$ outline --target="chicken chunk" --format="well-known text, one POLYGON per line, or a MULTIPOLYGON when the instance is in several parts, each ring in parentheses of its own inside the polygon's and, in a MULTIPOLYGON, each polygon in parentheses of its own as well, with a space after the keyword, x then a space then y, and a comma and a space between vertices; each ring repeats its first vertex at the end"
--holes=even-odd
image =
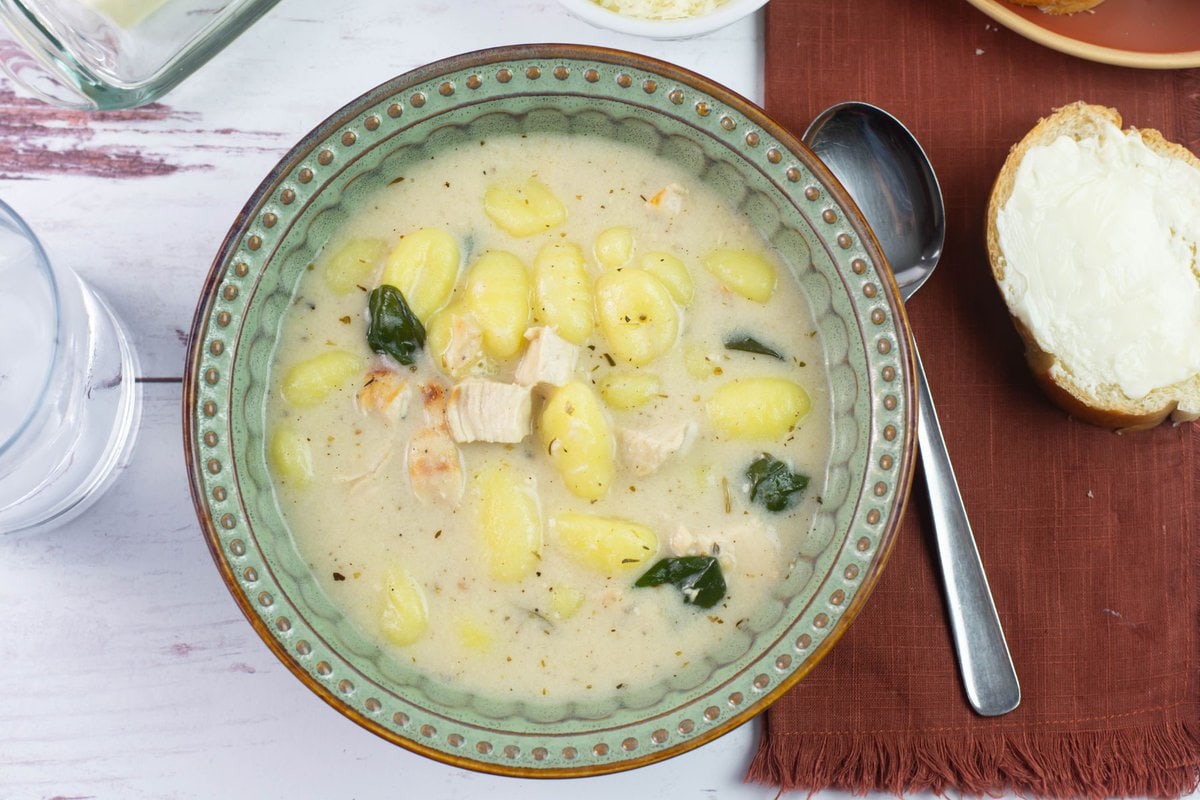
POLYGON ((357 402, 359 410, 364 413, 376 413, 393 423, 407 416, 412 394, 412 388, 409 381, 398 372, 388 369, 372 369, 366 375, 362 386, 357 394, 357 402))
POLYGON ((455 314, 451 317, 449 342, 440 356, 442 365, 448 374, 458 377, 470 372, 484 368, 483 341, 483 330, 471 315, 455 314))
POLYGON ((575 371, 579 354, 579 347, 562 338, 550 327, 540 326, 529 329, 524 336, 530 343, 515 372, 515 380, 521 385, 535 387, 542 384, 556 386, 563 386, 571 380, 575 371))
POLYGON ((465 485, 463 468, 457 446, 445 427, 426 426, 418 430, 410 441, 408 449, 407 466, 410 481, 414 494, 422 503, 453 508, 462 500, 465 485))
POLYGON ((745 518, 718 528, 692 531, 681 524, 670 537, 668 543, 672 554, 679 556, 696 555, 711 555, 716 557, 728 577, 765 577, 776 579, 781 578, 787 568, 777 533, 773 527, 757 519, 745 518))
POLYGON ((457 446, 449 431, 447 419, 449 392, 445 385, 437 381, 430 381, 419 385, 426 425, 416 431, 409 443, 407 453, 407 470, 414 495, 423 503, 456 507, 463 496, 465 485, 465 475, 457 446))
POLYGON ((643 430, 623 428, 617 430, 618 447, 622 464, 640 476, 652 474, 674 455, 687 450, 695 437, 697 427, 695 422, 688 421, 682 423, 665 425, 643 430))
POLYGON ((667 216, 674 216, 682 210, 684 197, 687 191, 682 186, 673 183, 667 185, 652 196, 646 202, 648 207, 667 216))
POLYGON ((522 441, 530 432, 531 408, 531 391, 529 387, 480 379, 467 379, 454 386, 451 391, 446 415, 451 436, 458 442, 489 442, 516 443, 522 441))
POLYGON ((695 532, 680 524, 668 540, 671 553, 677 556, 712 555, 716 556, 724 568, 730 568, 736 565, 735 550, 734 545, 716 532, 709 530, 695 532))
POLYGON ((422 399, 425 423, 430 427, 446 429, 447 424, 447 412, 449 396, 449 391, 445 384, 437 381, 432 381, 419 385, 422 399))

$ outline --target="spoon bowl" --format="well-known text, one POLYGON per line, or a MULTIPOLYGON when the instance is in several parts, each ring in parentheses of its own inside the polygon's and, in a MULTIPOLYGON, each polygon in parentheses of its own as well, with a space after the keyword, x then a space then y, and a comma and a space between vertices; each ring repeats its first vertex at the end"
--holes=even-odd
MULTIPOLYGON (((879 242, 905 301, 930 277, 941 256, 946 231, 944 205, 938 181, 927 156, 911 133, 893 116, 878 107, 856 101, 834 105, 815 118, 801 138, 830 169, 858 205, 879 242)), ((918 393, 918 438, 953 638, 965 691, 972 706, 980 715, 995 716, 1009 712, 1020 704, 1020 687, 965 510, 915 341, 913 351, 918 393)))
POLYGON ((831 106, 813 120, 802 137, 847 189, 864 214, 885 253, 904 300, 908 300, 931 275, 942 254, 946 229, 943 199, 937 178, 926 155, 918 142, 897 119, 876 106, 860 102, 847 102, 831 106))

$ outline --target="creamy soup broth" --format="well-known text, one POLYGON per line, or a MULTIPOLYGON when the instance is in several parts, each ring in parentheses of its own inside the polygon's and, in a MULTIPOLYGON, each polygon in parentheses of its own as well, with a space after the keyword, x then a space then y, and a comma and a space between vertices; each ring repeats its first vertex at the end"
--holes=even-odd
POLYGON ((273 363, 268 428, 278 502, 299 550, 336 606, 395 657, 434 678, 487 695, 561 701, 650 685, 684 672, 745 620, 786 575, 813 520, 827 465, 831 424, 826 370, 812 318, 791 274, 749 223, 712 191, 674 165, 638 149, 588 137, 562 138, 547 134, 472 142, 413 165, 377 194, 333 237, 297 286, 273 363), (461 299, 471 266, 491 250, 512 253, 528 271, 547 242, 578 244, 590 283, 612 269, 636 269, 647 253, 668 252, 683 261, 694 292, 686 306, 676 301, 679 336, 668 352, 639 367, 615 357, 599 325, 580 348, 573 377, 590 389, 613 436, 614 472, 601 497, 583 497, 567 488, 538 427, 554 386, 532 390, 530 432, 521 442, 455 442, 464 488, 459 500, 414 495, 410 443, 428 423, 425 386, 451 387, 472 375, 509 384, 529 344, 510 359, 487 358, 450 378, 426 349, 409 368, 372 352, 367 343, 368 293, 383 277, 389 251, 404 237, 427 227, 448 232, 461 250, 454 298, 461 299), (498 464, 535 506, 540 544, 535 566, 519 578, 495 579, 479 519, 488 513, 475 483, 498 464), (707 405, 719 388, 738 379, 776 377, 803 387, 812 406, 795 427, 772 439, 724 434, 714 429, 707 405), (599 569, 561 541, 559 518, 571 513, 630 521, 654 532, 653 544, 642 560, 599 569), (488 189, 525 186, 532 176, 565 208, 565 222, 533 235, 513 236, 484 213, 488 189), (726 595, 710 609, 688 604, 676 585, 635 588, 632 583, 663 557, 715 554, 726 582, 726 595), (768 301, 758 302, 731 290, 703 264, 708 255, 723 248, 760 252, 779 278, 768 301), (812 481, 799 500, 777 513, 750 499, 747 469, 764 451, 812 481), (318 401, 290 402, 286 383, 293 368, 331 351, 355 356, 318 401), (618 431, 659 431, 684 442, 648 475, 644 466, 630 467, 618 431), (369 372, 382 368, 404 380, 409 403, 405 412, 370 410, 358 396, 369 372), (649 374, 658 380, 649 402, 630 410, 609 405, 599 391, 612 374, 649 374), (330 260, 349 243, 364 240, 386 243, 369 249, 363 282, 334 291, 326 274, 330 260), (398 574, 411 582, 399 591, 424 606, 426 621, 397 636, 389 616, 398 574), (784 359, 726 348, 726 340, 749 337, 778 351, 784 359), (631 255, 622 265, 605 267, 595 254, 615 240, 616 260, 631 238, 631 255))

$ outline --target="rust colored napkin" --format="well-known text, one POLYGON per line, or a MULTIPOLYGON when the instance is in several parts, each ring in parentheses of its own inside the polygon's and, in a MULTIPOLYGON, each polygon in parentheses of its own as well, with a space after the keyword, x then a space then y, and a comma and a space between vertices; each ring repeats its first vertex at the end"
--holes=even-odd
POLYGON ((1146 71, 1095 64, 1045 49, 993 23, 962 0, 773 0, 767 14, 766 103, 768 112, 798 134, 821 109, 841 100, 864 100, 893 111, 922 142, 937 172, 945 195, 949 232, 940 268, 908 306, 946 438, 1022 686, 1022 704, 1009 715, 988 719, 973 714, 960 686, 930 539, 921 473, 891 559, 867 606, 839 644, 800 684, 770 709, 749 779, 788 788, 985 793, 1007 790, 1053 797, 1128 795, 1174 797, 1196 788, 1200 763, 1200 425, 1164 426, 1152 432, 1119 436, 1070 419, 1041 395, 1024 364, 1021 347, 990 274, 984 244, 984 214, 990 187, 1011 145, 1053 108, 1080 99, 1118 108, 1129 125, 1154 128, 1200 152, 1200 71, 1146 71))

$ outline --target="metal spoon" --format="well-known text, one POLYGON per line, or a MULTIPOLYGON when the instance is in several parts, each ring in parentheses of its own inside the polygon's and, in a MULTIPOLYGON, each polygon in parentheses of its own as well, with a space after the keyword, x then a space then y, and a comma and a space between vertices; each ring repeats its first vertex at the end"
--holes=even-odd
MULTIPOLYGON (((865 103, 849 102, 829 107, 811 123, 802 138, 842 183, 864 214, 884 252, 906 303, 932 273, 942 252, 946 228, 941 190, 929 161, 917 141, 899 121, 881 109, 865 103)), ((1020 688, 945 445, 921 359, 913 343, 918 391, 918 435, 954 642, 966 693, 973 708, 984 717, 1004 714, 1019 706, 1020 688)))

